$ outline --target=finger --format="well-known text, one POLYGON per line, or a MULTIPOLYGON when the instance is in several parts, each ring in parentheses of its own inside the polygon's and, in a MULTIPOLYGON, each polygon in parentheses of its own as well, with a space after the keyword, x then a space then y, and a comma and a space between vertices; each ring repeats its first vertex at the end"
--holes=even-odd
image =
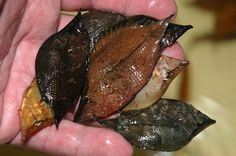
POLYGON ((109 10, 129 15, 134 15, 141 14, 151 16, 160 19, 166 18, 167 17, 174 13, 176 13, 177 9, 176 4, 174 0, 141 0, 137 1, 133 0, 62 0, 62 8, 63 10, 76 11, 80 9, 81 8, 92 8, 100 10, 109 10))
POLYGON ((170 47, 165 48, 162 53, 162 55, 164 55, 175 58, 183 60, 184 59, 184 55, 183 50, 180 44, 176 42, 175 44, 174 44, 170 47))
MULTIPOLYGON (((17 1, 11 0, 8 8, 8 2, 9 1, 5 2, 5 6, 3 9, 13 10, 13 12, 7 13, 6 12, 5 19, 0 15, 0 36, 3 36, 3 40, 8 40, 8 34, 11 30, 14 25, 19 24, 18 20, 20 19, 20 24, 17 30, 14 34, 14 38, 12 42, 8 42, 12 45, 7 56, 6 56, 2 62, 0 69, 0 81, 1 85, 6 79, 7 83, 7 86, 4 86, 4 95, 0 93, 0 144, 8 142, 16 135, 19 130, 19 118, 18 113, 25 88, 29 85, 33 78, 34 74, 34 65, 35 59, 38 49, 47 36, 55 32, 58 24, 58 18, 60 14, 59 10, 60 6, 57 1, 31 1, 26 4, 26 6, 22 6, 22 1, 17 1), (1 26, 5 25, 1 22, 5 20, 9 22, 4 23, 8 23, 6 32, 4 31, 4 35, 1 34, 2 30, 3 30, 1 26), (19 11, 18 7, 22 7, 23 8, 19 11), (17 11, 17 15, 15 15, 14 11, 17 11), (2 76, 8 76, 9 74, 9 78, 2 76)), ((2 15, 4 15, 3 11, 2 15)), ((0 38, 1 43, 1 37, 0 38)))
POLYGON ((65 27, 73 18, 75 16, 67 15, 61 15, 60 23, 58 28, 58 32, 59 31, 65 27))
POLYGON ((26 4, 26 1, 18 0, 20 1, 9 0, 7 1, 0 1, 0 48, 1 46, 0 53, 0 60, 2 60, 7 54, 9 52, 10 46, 12 43, 12 41, 18 29, 20 23, 22 19, 22 11, 23 11, 26 4))
MULTIPOLYGON (((56 129, 55 126, 48 127, 39 132, 32 137, 26 145, 27 146, 41 151, 48 152, 54 154, 66 155, 95 156, 93 155, 100 156, 108 156, 110 155, 115 156, 117 155, 128 156, 132 155, 132 147, 118 134, 110 130, 102 128, 96 128, 83 126, 69 121, 63 120, 60 124, 59 129, 56 129)), ((12 142, 15 144, 20 144, 20 135, 12 142)))

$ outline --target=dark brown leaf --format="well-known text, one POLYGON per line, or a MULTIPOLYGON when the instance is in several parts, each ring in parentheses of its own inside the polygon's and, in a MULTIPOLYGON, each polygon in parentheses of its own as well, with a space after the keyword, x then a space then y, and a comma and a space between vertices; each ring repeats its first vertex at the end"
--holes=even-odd
MULTIPOLYGON (((81 102, 75 117, 75 121, 79 121, 82 115, 83 120, 91 120, 95 117, 106 117, 114 113, 126 105, 132 100, 137 93, 147 82, 150 77, 150 73, 153 69, 153 64, 148 67, 144 65, 152 62, 149 60, 154 57, 151 56, 152 50, 146 51, 146 58, 133 58, 133 62, 129 60, 129 66, 127 63, 127 59, 134 50, 139 47, 147 48, 147 46, 141 45, 141 41, 148 40, 145 37, 146 33, 151 33, 151 31, 158 31, 161 26, 156 28, 152 26, 162 22, 153 18, 141 15, 139 16, 127 17, 127 18, 112 26, 107 30, 103 31, 100 38, 95 45, 95 51, 90 58, 90 64, 88 76, 88 90, 81 102), (143 78, 143 72, 147 72, 141 84, 138 78, 143 78), (139 68, 132 72, 131 65, 133 68, 139 64, 139 68), (151 26, 153 30, 148 30, 151 26), (138 81, 133 81, 134 77, 138 81), (100 89, 104 87, 104 91, 100 89), (146 69, 142 71, 139 69, 146 69), (137 75, 138 72, 141 75, 137 75), (83 111, 84 104, 85 106, 83 111)), ((160 40, 156 45, 152 48, 159 48, 156 46, 161 46, 158 51, 159 55, 162 49, 171 45, 183 34, 193 26, 186 26, 173 24, 169 24, 166 29, 164 27, 162 34, 158 40, 160 40)), ((156 63, 155 57, 152 63, 156 63)), ((162 88, 164 93, 165 87, 162 88)), ((172 17, 168 17, 167 21, 172 17)))
POLYGON ((57 126, 60 121, 68 109, 78 98, 85 81, 87 68, 86 64, 89 51, 89 37, 87 32, 84 27, 80 22, 81 16, 79 13, 66 27, 57 33, 48 38, 43 44, 40 48, 36 58, 36 77, 39 88, 42 98, 52 109, 54 113, 54 116, 57 126))
POLYGON ((89 11, 88 11, 84 14, 83 14, 81 18, 81 22, 84 26, 88 33, 90 38, 90 51, 92 52, 94 49, 95 44, 99 38, 103 36, 100 34, 105 32, 116 24, 125 19, 126 17, 120 14, 112 12, 95 10, 91 10, 89 11))
POLYGON ((126 138, 128 142, 137 147, 144 149, 166 151, 171 151, 179 149, 191 141, 191 139, 204 129, 215 122, 215 121, 211 119, 190 105, 178 100, 161 99, 151 106, 145 109, 128 111, 122 112, 118 118, 111 119, 100 121, 103 125, 116 131, 122 135, 126 138))
POLYGON ((147 82, 151 75, 155 65, 160 55, 160 41, 165 31, 169 21, 158 21, 157 23, 144 26, 126 26, 108 34, 96 43, 95 53, 91 56, 88 74, 88 88, 87 95, 88 101, 84 108, 81 116, 81 120, 93 120, 94 117, 99 118, 108 116, 119 110, 132 100, 137 93, 147 82))

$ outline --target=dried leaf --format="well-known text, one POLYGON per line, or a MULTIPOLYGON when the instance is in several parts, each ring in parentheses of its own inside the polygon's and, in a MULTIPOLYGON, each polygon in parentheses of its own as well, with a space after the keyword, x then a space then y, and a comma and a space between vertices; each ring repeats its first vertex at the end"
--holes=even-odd
POLYGON ((57 125, 58 125, 68 108, 74 104, 78 100, 83 86, 86 79, 87 65, 87 60, 89 52, 89 35, 80 22, 81 16, 79 13, 67 26, 60 31, 48 38, 43 44, 40 48, 36 58, 36 77, 38 85, 42 99, 53 109, 55 121, 57 125))
POLYGON ((170 46, 174 44, 178 38, 182 36, 185 32, 194 27, 191 26, 193 25, 181 25, 170 23, 167 28, 163 37, 161 41, 161 45, 162 49, 163 49, 170 46))
POLYGON ((22 104, 20 110, 19 109, 21 127, 22 139, 23 142, 26 142, 33 134, 47 126, 54 124, 53 113, 50 108, 46 103, 41 100, 41 96, 39 92, 37 84, 35 78, 32 82, 31 86, 26 89, 22 102, 22 104))
POLYGON ((196 109, 192 106, 181 101, 176 100, 160 99, 159 101, 147 108, 139 110, 134 110, 122 112, 118 118, 111 119, 100 121, 103 125, 116 131, 122 135, 126 138, 128 142, 137 147, 144 149, 166 151, 171 151, 179 149, 191 141, 191 139, 204 129, 215 122, 215 121, 211 119, 196 109))
POLYGON ((121 110, 124 111, 136 109, 140 109, 148 107, 161 98, 165 92, 169 85, 176 76, 183 70, 186 65, 188 65, 188 62, 184 60, 180 60, 166 56, 161 56, 156 65, 154 70, 153 71, 152 76, 148 82, 129 104, 123 109, 121 110))
POLYGON ((94 49, 95 44, 102 36, 101 34, 105 31, 112 27, 116 24, 125 19, 126 17, 120 14, 112 12, 106 11, 92 10, 90 10, 83 14, 81 18, 81 22, 84 26, 88 33, 90 38, 90 51, 92 52, 94 49))
POLYGON ((95 118, 102 118, 110 115, 119 110, 132 100, 137 93, 147 82, 151 75, 155 65, 160 55, 160 41, 168 24, 168 20, 149 25, 145 27, 141 26, 131 26, 119 28, 117 31, 112 32, 97 42, 96 47, 96 52, 91 56, 88 74, 88 85, 87 98, 89 99, 85 106, 81 115, 81 121, 92 120, 95 118))

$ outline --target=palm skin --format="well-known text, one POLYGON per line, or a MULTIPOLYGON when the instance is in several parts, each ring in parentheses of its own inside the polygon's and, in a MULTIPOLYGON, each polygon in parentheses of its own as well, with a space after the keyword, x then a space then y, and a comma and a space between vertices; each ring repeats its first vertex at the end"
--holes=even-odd
MULTIPOLYGON (((174 0, 142 0, 138 1, 132 0, 56 0, 45 1, 47 0, 0 0, 0 63, 0 144, 8 143, 21 145, 21 139, 19 118, 18 111, 20 107, 23 94, 25 89, 31 82, 35 75, 34 62, 38 50, 40 46, 49 36, 57 31, 67 24, 73 17, 59 15, 61 10, 75 11, 81 8, 91 8, 114 11, 128 15, 143 14, 162 19, 176 11, 176 6, 174 0)), ((64 119, 60 124, 58 129, 54 126, 47 127, 33 136, 25 146, 46 152, 62 155, 128 155, 132 155, 132 148, 124 138, 118 134, 109 130, 101 128, 88 127, 74 123, 68 120, 64 119)), ((177 43, 170 48, 167 48, 163 54, 178 58, 183 58, 182 49, 177 43)))

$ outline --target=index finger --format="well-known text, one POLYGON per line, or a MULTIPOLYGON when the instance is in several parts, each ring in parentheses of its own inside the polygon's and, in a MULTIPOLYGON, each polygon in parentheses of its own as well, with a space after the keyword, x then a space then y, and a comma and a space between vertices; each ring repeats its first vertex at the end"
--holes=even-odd
POLYGON ((131 15, 136 15, 140 14, 154 17, 158 19, 163 19, 169 16, 174 13, 176 13, 177 9, 176 4, 174 0, 138 0, 140 1, 132 0, 62 0, 62 10, 71 11, 76 11, 82 8, 87 9, 92 8, 100 10, 108 10, 117 12, 122 14, 131 15))

